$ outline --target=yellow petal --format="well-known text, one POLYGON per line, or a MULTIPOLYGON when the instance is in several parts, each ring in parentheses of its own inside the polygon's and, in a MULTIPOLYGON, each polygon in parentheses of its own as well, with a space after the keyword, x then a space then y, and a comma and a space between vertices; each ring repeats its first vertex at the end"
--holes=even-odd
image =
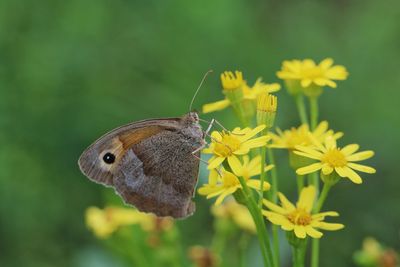
POLYGON ((296 205, 298 208, 302 208, 309 213, 312 210, 316 194, 316 191, 314 186, 310 186, 303 188, 301 191, 299 199, 296 205))
POLYGON ((337 147, 336 138, 335 140, 332 136, 328 136, 325 140, 326 147, 329 149, 335 148, 337 147))
POLYGON ((251 138, 256 135, 264 129, 265 129, 266 126, 265 125, 261 125, 251 130, 242 136, 239 136, 239 139, 243 142, 251 138))
POLYGON ((336 212, 332 211, 327 211, 329 212, 324 212, 312 215, 312 219, 319 220, 319 219, 323 219, 327 216, 338 216, 340 215, 336 212))
POLYGON ((219 191, 221 191, 221 187, 212 186, 207 184, 205 185, 204 185, 198 189, 198 193, 201 195, 209 195, 219 191))
POLYGON ((228 156, 228 161, 229 165, 236 176, 241 176, 242 171, 243 167, 240 162, 238 158, 234 155, 233 155, 229 157, 228 156))
POLYGON ((207 194, 206 198, 208 199, 213 198, 223 193, 226 190, 221 186, 217 186, 215 187, 216 189, 215 191, 208 194, 207 194))
POLYGON ((245 147, 246 147, 250 149, 254 148, 259 147, 265 146, 270 138, 269 136, 264 136, 256 138, 247 141, 241 144, 243 145, 240 146, 245 147))
POLYGON ((319 162, 317 163, 316 163, 309 165, 305 167, 300 168, 296 170, 296 173, 300 175, 304 175, 307 174, 312 173, 321 169, 323 165, 323 164, 319 162))
POLYGON ((312 80, 308 79, 305 79, 301 80, 301 86, 304 88, 308 87, 312 82, 312 80))
POLYGON ((340 150, 345 156, 348 156, 352 154, 358 150, 359 149, 359 145, 357 144, 351 144, 346 146, 340 150))
POLYGON ((314 159, 319 160, 322 158, 320 156, 316 156, 308 153, 300 152, 302 151, 295 151, 297 150, 293 151, 294 153, 303 157, 314 159))
POLYGON ((238 187, 236 186, 232 187, 231 187, 225 190, 217 199, 215 203, 215 205, 220 205, 225 198, 229 195, 233 193, 237 190, 238 187))
POLYGON ((286 210, 279 206, 273 203, 272 202, 265 199, 263 199, 263 204, 272 211, 273 211, 280 214, 286 214, 287 212, 286 210))
POLYGON ((321 238, 323 234, 319 231, 318 231, 311 226, 309 225, 308 224, 305 228, 307 234, 313 238, 321 238))
POLYGON ((306 237, 306 231, 304 226, 300 225, 295 225, 294 228, 294 232, 297 237, 303 239, 306 237))
POLYGON ((353 183, 360 184, 362 183, 362 179, 356 172, 349 168, 350 167, 345 166, 344 168, 343 166, 343 170, 346 175, 346 177, 348 177, 353 183))
MULTIPOLYGON (((287 228, 291 228, 291 224, 289 220, 286 217, 279 214, 263 210, 262 213, 270 222, 277 225, 281 225, 283 227, 287 228)), ((293 227, 292 228, 293 230, 293 227)))
POLYGON ((313 132, 313 133, 315 136, 319 136, 325 133, 328 129, 328 123, 327 121, 323 121, 321 122, 320 122, 316 129, 313 132))
POLYGON ((324 164, 322 168, 322 172, 324 175, 328 175, 332 173, 334 169, 328 164, 324 164))
MULTIPOLYGON (((259 191, 261 186, 261 181, 253 179, 249 179, 251 180, 248 180, 246 184, 247 184, 247 186, 254 189, 259 191)), ((264 181, 263 186, 263 191, 266 191, 270 189, 270 184, 268 182, 264 181)))
POLYGON ((319 63, 319 67, 324 69, 328 69, 332 66, 333 62, 333 59, 331 58, 327 58, 325 59, 319 63))
POLYGON ((367 173, 371 173, 371 174, 376 172, 376 170, 374 168, 367 166, 359 164, 353 163, 348 163, 347 166, 355 170, 367 173))
POLYGON ((221 133, 217 131, 213 131, 211 134, 211 137, 212 141, 222 142, 222 138, 221 133))
POLYGON ((319 159, 323 156, 323 154, 315 149, 314 148, 298 145, 295 148, 298 150, 308 154, 312 156, 314 156, 314 158, 319 159))
POLYGON ((374 152, 370 150, 369 151, 365 151, 356 153, 346 157, 347 161, 361 161, 370 158, 374 155, 374 152))
POLYGON ((316 223, 315 223, 314 227, 319 228, 325 230, 332 231, 339 230, 345 227, 344 226, 343 224, 334 223, 318 222, 316 223))
POLYGON ((280 200, 282 204, 282 207, 289 212, 290 212, 296 209, 294 205, 281 193, 279 191, 278 195, 280 200))
POLYGON ((218 101, 211 103, 203 105, 202 109, 203 113, 208 113, 216 111, 225 109, 226 108, 230 105, 230 101, 227 99, 223 99, 225 100, 218 101))
POLYGON ((217 157, 213 159, 208 161, 208 167, 207 167, 209 170, 214 169, 221 165, 222 163, 225 159, 225 157, 217 157))

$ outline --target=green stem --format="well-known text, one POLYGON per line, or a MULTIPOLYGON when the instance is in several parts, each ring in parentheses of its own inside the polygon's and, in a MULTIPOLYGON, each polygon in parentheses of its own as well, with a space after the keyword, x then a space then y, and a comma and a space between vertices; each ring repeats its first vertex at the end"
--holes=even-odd
POLYGON ((274 254, 275 266, 280 266, 280 256, 279 241, 279 237, 278 233, 279 227, 276 225, 272 225, 273 249, 274 254))
POLYGON ((300 195, 302 188, 303 190, 305 177, 304 175, 297 175, 297 177, 296 182, 297 180, 298 195, 300 195))
POLYGON ((278 183, 277 173, 277 169, 273 152, 271 148, 266 149, 268 153, 268 157, 270 164, 274 165, 274 168, 271 169, 271 180, 272 178, 271 185, 271 191, 272 195, 271 199, 275 204, 277 201, 278 183))
POLYGON ((301 247, 293 247, 293 256, 292 254, 293 260, 293 266, 296 267, 304 267, 304 261, 302 256, 302 252, 303 248, 301 247))
POLYGON ((309 97, 310 106, 311 124, 311 130, 315 130, 316 126, 317 128, 318 120, 318 97, 309 97))
MULTIPOLYGON (((315 97, 309 97, 310 109, 311 130, 313 131, 317 127, 318 121, 318 97, 314 96, 315 97)), ((319 239, 313 239, 311 246, 311 267, 318 267, 319 263, 319 239)), ((328 192, 329 192, 329 188, 326 187, 327 184, 325 184, 317 203, 314 212, 318 213, 322 206, 323 202, 324 202, 328 192)), ((318 196, 319 188, 319 180, 318 173, 314 173, 309 176, 311 184, 315 185, 316 192, 316 196, 318 196)))
POLYGON ((259 209, 262 210, 262 203, 264 196, 264 189, 263 191, 264 186, 264 182, 266 178, 265 166, 266 164, 266 146, 263 146, 261 149, 261 165, 260 182, 259 201, 259 209))
POLYGON ((304 96, 301 94, 299 94, 295 96, 296 103, 297 107, 300 117, 301 123, 304 124, 308 124, 308 120, 306 112, 306 109, 304 101, 304 96))
POLYGON ((332 186, 332 185, 328 183, 324 183, 324 185, 321 193, 314 209, 314 213, 319 213, 325 201, 330 190, 332 186))
POLYGON ((242 185, 243 190, 241 191, 246 202, 248 208, 256 226, 257 231, 257 235, 261 250, 261 254, 263 258, 265 267, 274 266, 273 261, 271 247, 269 243, 269 239, 267 230, 264 223, 261 213, 256 202, 251 194, 252 194, 247 185, 243 177, 238 177, 241 185, 242 185))
MULTIPOLYGON (((271 191, 270 189, 271 195, 270 200, 274 203, 278 202, 277 201, 278 183, 277 175, 277 171, 275 163, 275 160, 273 152, 271 148, 267 148, 268 155, 268 159, 270 163, 270 164, 274 165, 274 167, 271 171, 271 191)), ((276 225, 272 225, 272 231, 274 259, 275 259, 276 266, 280 266, 280 252, 279 245, 278 226, 276 225)))
MULTIPOLYGON (((254 196, 252 192, 247 185, 245 179, 241 176, 239 176, 238 179, 243 189, 235 192, 240 200, 240 203, 244 202, 248 209, 252 217, 256 227, 257 232, 257 236, 259 240, 261 252, 263 258, 263 262, 265 267, 269 267, 270 266, 275 267, 273 260, 271 247, 269 241, 269 237, 264 221, 261 211, 258 207, 258 205, 254 198, 254 196)), ((226 170, 231 171, 229 164, 225 161, 223 164, 226 170)))
MULTIPOLYGON (((314 214, 320 212, 321 209, 326 199, 332 185, 328 183, 324 183, 324 185, 321 193, 315 207, 314 208, 314 214)), ((319 265, 319 239, 312 239, 312 246, 311 263, 311 267, 318 267, 319 265)))

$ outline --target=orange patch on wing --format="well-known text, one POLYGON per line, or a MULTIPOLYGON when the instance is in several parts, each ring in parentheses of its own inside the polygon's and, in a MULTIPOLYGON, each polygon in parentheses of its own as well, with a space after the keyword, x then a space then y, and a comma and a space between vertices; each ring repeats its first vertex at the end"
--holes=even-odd
POLYGON ((119 136, 118 138, 122 145, 125 150, 129 149, 129 148, 145 139, 146 139, 164 130, 162 127, 156 126, 150 126, 148 127, 141 128, 130 132, 125 133, 119 136))

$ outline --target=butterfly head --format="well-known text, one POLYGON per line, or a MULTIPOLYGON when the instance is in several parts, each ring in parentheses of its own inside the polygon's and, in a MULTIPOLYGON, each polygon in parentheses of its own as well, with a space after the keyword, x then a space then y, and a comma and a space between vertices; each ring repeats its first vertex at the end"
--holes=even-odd
POLYGON ((184 116, 183 121, 184 119, 185 123, 190 124, 197 124, 199 121, 199 116, 197 112, 196 111, 192 111, 190 112, 184 116))

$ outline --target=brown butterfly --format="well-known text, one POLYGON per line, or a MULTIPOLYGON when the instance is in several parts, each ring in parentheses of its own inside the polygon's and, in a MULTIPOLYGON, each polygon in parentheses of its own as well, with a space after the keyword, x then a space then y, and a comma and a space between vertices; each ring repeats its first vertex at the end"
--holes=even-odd
MULTIPOLYGON (((85 150, 80 157, 78 163, 83 174, 93 181, 114 188, 127 204, 133 205, 141 211, 154 213, 158 216, 171 216, 175 218, 183 218, 191 215, 195 210, 195 205, 192 199, 198 176, 200 152, 205 143, 204 136, 211 129, 212 121, 205 134, 199 123, 199 118, 197 112, 191 112, 179 118, 150 119, 131 123, 113 130, 101 137, 85 150)), ((208 71, 204 76, 191 101, 190 109, 199 90, 207 75, 213 71, 208 71)))
POLYGON ((96 141, 83 152, 78 162, 81 170, 89 179, 107 186, 114 187, 116 191, 124 200, 128 204, 132 204, 141 211, 154 213, 158 216, 171 216, 175 218, 187 217, 195 212, 195 204, 191 201, 197 181, 200 155, 199 149, 204 145, 204 137, 202 129, 199 123, 199 118, 197 112, 191 112, 180 118, 151 119, 136 122, 117 128, 106 134, 96 141))

